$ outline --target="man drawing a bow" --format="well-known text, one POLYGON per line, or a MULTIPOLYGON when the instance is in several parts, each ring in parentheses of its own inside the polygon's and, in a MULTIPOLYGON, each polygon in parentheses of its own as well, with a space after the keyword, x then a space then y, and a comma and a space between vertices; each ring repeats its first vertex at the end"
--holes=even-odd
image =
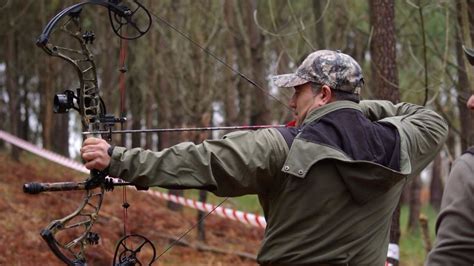
POLYGON ((157 152, 135 148, 113 147, 100 139, 88 138, 80 151, 88 169, 107 170, 110 176, 118 177, 141 186, 155 186, 184 189, 195 188, 207 190, 219 196, 239 196, 247 194, 257 194, 264 211, 267 225, 258 258, 259 264, 364 265, 383 265, 386 259, 391 216, 398 202, 404 184, 421 171, 440 150, 447 136, 448 129, 444 120, 436 113, 423 107, 407 103, 393 104, 387 101, 359 101, 359 96, 364 84, 362 72, 358 63, 348 55, 337 51, 319 50, 310 54, 294 73, 272 77, 275 86, 295 90, 290 102, 296 121, 295 127, 234 132, 219 140, 209 140, 199 144, 185 142, 157 152))

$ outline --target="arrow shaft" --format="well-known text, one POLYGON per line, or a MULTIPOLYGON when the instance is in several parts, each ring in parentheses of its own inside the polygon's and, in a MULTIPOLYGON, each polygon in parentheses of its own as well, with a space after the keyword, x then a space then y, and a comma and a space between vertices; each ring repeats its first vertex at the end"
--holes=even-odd
POLYGON ((282 128, 286 125, 259 125, 257 126, 234 126, 212 127, 200 127, 178 128, 167 128, 151 129, 129 130, 122 130, 102 131, 92 132, 90 131, 82 132, 83 135, 98 134, 123 134, 146 133, 152 133, 175 132, 201 131, 236 130, 252 130, 268 128, 282 128))

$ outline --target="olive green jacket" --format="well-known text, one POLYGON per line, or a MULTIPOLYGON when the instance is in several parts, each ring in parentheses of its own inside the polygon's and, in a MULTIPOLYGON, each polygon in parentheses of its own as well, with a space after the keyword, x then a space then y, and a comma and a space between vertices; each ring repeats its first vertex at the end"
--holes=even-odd
POLYGON ((447 182, 444 192, 441 206, 441 210, 438 216, 436 224, 436 233, 437 231, 436 243, 433 249, 429 254, 425 265, 430 266, 451 266, 474 265, 474 145, 470 153, 466 153, 461 156, 455 161, 447 182))
POLYGON ((206 189, 219 196, 237 196, 257 193, 267 222, 264 239, 258 257, 259 263, 302 264, 327 263, 347 263, 353 265, 383 265, 386 257, 391 216, 398 202, 402 189, 408 178, 419 173, 433 158, 440 149, 447 136, 447 126, 444 120, 434 112, 419 106, 403 103, 395 105, 386 101, 363 101, 359 104, 346 101, 337 101, 312 111, 303 124, 311 123, 337 110, 349 109, 361 112, 371 121, 383 121, 396 127, 400 140, 400 172, 370 161, 355 161, 336 148, 307 141, 296 136, 290 147, 277 129, 230 133, 220 140, 208 140, 198 145, 188 142, 157 152, 139 149, 114 148, 108 174, 142 186, 158 186, 166 188, 193 188, 206 189))

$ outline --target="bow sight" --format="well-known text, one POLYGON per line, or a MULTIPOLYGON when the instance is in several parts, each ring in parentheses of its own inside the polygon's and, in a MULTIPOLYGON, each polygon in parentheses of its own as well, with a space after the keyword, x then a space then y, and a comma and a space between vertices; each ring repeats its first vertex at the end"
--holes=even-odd
POLYGON ((68 113, 70 109, 74 109, 78 111, 79 111, 79 108, 74 105, 74 100, 76 99, 77 101, 78 97, 74 94, 74 92, 70 90, 66 90, 63 94, 57 94, 54 96, 53 105, 53 109, 54 113, 68 113))
MULTIPOLYGON (((54 96, 53 103, 53 112, 60 114, 68 113, 72 109, 80 113, 81 100, 79 96, 80 94, 80 89, 77 89, 76 93, 71 90, 66 90, 62 93, 59 93, 54 96)), ((110 141, 111 140, 112 130, 115 124, 119 123, 123 123, 127 121, 126 117, 116 117, 111 114, 107 114, 105 104, 101 97, 98 97, 100 104, 100 110, 103 110, 103 113, 100 113, 97 119, 91 121, 92 123, 97 122, 101 125, 100 127, 103 131, 96 133, 100 134, 110 141)), ((90 102, 85 102, 83 106, 94 106, 94 104, 90 102)), ((91 101, 90 97, 85 99, 85 101, 91 101)), ((94 134, 94 132, 90 132, 86 135, 94 134)))

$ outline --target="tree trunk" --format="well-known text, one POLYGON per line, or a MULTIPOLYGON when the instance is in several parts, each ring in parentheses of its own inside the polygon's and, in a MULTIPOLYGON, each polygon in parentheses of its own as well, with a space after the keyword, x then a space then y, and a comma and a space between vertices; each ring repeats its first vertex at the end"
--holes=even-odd
MULTIPOLYGON (((179 122, 173 115, 173 110, 176 107, 172 104, 177 102, 175 92, 170 84, 171 80, 167 76, 162 64, 161 68, 156 68, 157 72, 154 78, 157 85, 156 92, 154 95, 158 110, 157 117, 158 121, 157 122, 158 127, 167 128, 179 126, 179 122)), ((178 133, 163 132, 158 134, 158 149, 161 150, 170 147, 179 142, 178 133)), ((158 35, 154 37, 157 38, 158 51, 166 51, 168 43, 165 41, 164 37, 158 35)), ((167 208, 173 211, 182 212, 183 206, 174 202, 168 201, 167 204, 167 208)), ((167 65, 166 58, 164 52, 156 54, 158 58, 153 61, 162 62, 167 65)), ((179 196, 183 196, 183 190, 168 190, 169 194, 179 196)), ((177 3, 172 1, 172 5, 177 3)))
POLYGON ((326 4, 327 0, 316 0, 318 1, 313 1, 313 13, 315 18, 316 26, 316 35, 315 42, 317 45, 317 49, 326 49, 325 28, 325 19, 321 16, 323 16, 323 9, 326 4))
POLYGON ((30 104, 28 98, 29 92, 27 87, 25 86, 22 97, 23 108, 24 112, 24 119, 22 119, 21 128, 19 135, 21 138, 25 140, 29 140, 30 126, 29 120, 30 114, 30 104))
POLYGON ((264 36, 252 19, 254 11, 257 9, 257 0, 254 0, 241 2, 246 19, 245 21, 249 39, 250 51, 250 64, 252 71, 252 78, 260 87, 260 89, 252 86, 253 91, 251 92, 252 96, 252 105, 251 124, 261 125, 264 124, 269 124, 271 121, 269 103, 268 91, 265 80, 265 76, 266 70, 264 56, 264 36))
MULTIPOLYGON (((372 29, 372 38, 370 44, 370 52, 372 60, 371 64, 372 74, 372 78, 370 81, 371 89, 375 98, 389 100, 395 103, 400 102, 400 95, 398 85, 398 74, 396 60, 396 46, 395 23, 395 12, 394 1, 388 0, 369 0, 370 16, 370 21, 372 29)), ((400 226, 399 222, 400 216, 400 202, 393 213, 390 231, 390 243, 398 246, 400 235, 400 226)), ((389 258, 386 260, 393 265, 399 265, 399 258, 389 258)))
POLYGON ((40 97, 40 120, 42 129, 41 134, 42 138, 43 148, 48 149, 52 149, 53 145, 52 144, 53 115, 54 117, 53 108, 53 97, 54 93, 53 89, 54 87, 52 77, 54 76, 53 69, 53 59, 47 57, 43 57, 40 59, 44 61, 43 67, 39 67, 39 87, 38 89, 40 97))
MULTIPOLYGON (((205 242, 206 240, 205 226, 205 222, 204 217, 208 214, 202 211, 198 211, 196 221, 197 219, 197 236, 198 240, 205 242)), ((210 132, 202 131, 204 132, 195 132, 188 135, 188 139, 192 139, 194 143, 201 143, 210 137, 210 132)), ((212 122, 212 112, 204 112, 201 116, 199 124, 196 125, 199 127, 206 127, 215 126, 212 122)), ((207 202, 207 191, 203 190, 199 190, 198 201, 203 202, 207 202)))
MULTIPOLYGON (((146 102, 145 111, 146 109, 145 118, 145 124, 147 129, 153 128, 154 126, 154 115, 156 111, 156 109, 154 105, 153 100, 154 97, 152 95, 148 94, 145 100, 146 102)), ((153 134, 149 133, 145 135, 145 144, 144 148, 147 149, 153 149, 154 145, 153 144, 153 134)))
POLYGON ((419 222, 421 204, 420 203, 421 181, 419 174, 418 176, 414 177, 412 182, 410 185, 410 208, 407 228, 409 232, 411 232, 418 228, 419 222))
POLYGON ((439 153, 435 158, 433 162, 432 171, 432 176, 430 186, 430 203, 432 207, 438 211, 440 210, 440 208, 443 192, 443 187, 441 178, 442 172, 442 162, 441 153, 439 153))
MULTIPOLYGON (((223 96, 225 115, 224 120, 227 125, 236 125, 238 122, 238 91, 237 87, 240 79, 240 77, 235 75, 232 71, 226 71, 222 74, 224 74, 226 78, 225 83, 225 92, 223 96)), ((238 50, 232 36, 233 33, 231 28, 228 32, 227 30, 228 37, 224 39, 227 43, 226 55, 226 62, 231 65, 235 65, 237 60, 236 54, 238 50)), ((223 4, 224 19, 228 27, 233 23, 234 19, 234 1, 225 1, 223 4)))
POLYGON ((471 46, 471 42, 469 32, 469 22, 467 18, 467 6, 465 0, 458 0, 456 5, 457 13, 457 18, 459 27, 457 27, 458 31, 456 31, 456 56, 458 63, 458 100, 459 116, 461 128, 461 144, 462 150, 466 150, 470 146, 474 145, 474 113, 467 109, 466 102, 467 100, 473 92, 471 88, 471 82, 474 82, 472 75, 472 69, 467 69, 466 59, 461 45, 471 46))
MULTIPOLYGON (((51 142, 51 150, 66 157, 69 157, 69 126, 70 116, 68 113, 64 114, 57 114, 53 113, 52 118, 52 129, 47 131, 52 135, 51 142)), ((55 88, 63 88, 67 87, 66 80, 69 80, 60 75, 53 81, 53 88, 50 88, 53 94, 58 93, 58 91, 55 91, 55 88)), ((64 63, 60 60, 56 60, 52 63, 64 63)), ((52 97, 49 101, 54 102, 52 97)))
MULTIPOLYGON (((226 25, 229 30, 232 37, 233 47, 235 47, 235 55, 233 63, 237 66, 237 70, 241 71, 243 69, 250 69, 249 65, 250 63, 249 55, 246 42, 247 34, 240 26, 244 24, 244 19, 239 4, 241 2, 231 1, 225 1, 224 9, 226 25)), ((236 88, 238 95, 238 107, 239 111, 237 120, 243 124, 251 124, 252 108, 252 99, 254 90, 258 90, 258 89, 249 84, 242 78, 238 77, 236 81, 236 88)))
MULTIPOLYGON (((10 27, 6 34, 5 64, 6 86, 7 91, 9 100, 8 103, 9 111, 10 133, 18 137, 19 128, 21 124, 20 107, 20 103, 18 77, 18 72, 17 74, 18 66, 16 44, 16 38, 17 34, 14 27, 10 27)), ((17 147, 13 145, 11 151, 11 156, 14 161, 19 161, 20 151, 17 147)), ((7 20, 10 22, 11 17, 7 20)))
POLYGON ((395 16, 394 1, 388 0, 370 0, 370 18, 372 29, 372 38, 370 44, 370 52, 372 60, 371 67, 372 78, 369 84, 372 92, 376 98, 382 98, 397 103, 400 99, 400 95, 398 85, 398 74, 396 62, 396 46, 395 23, 395 16))
MULTIPOLYGON (((205 222, 204 218, 206 214, 206 213, 202 211, 198 211, 197 218, 198 223, 197 230, 198 237, 197 237, 199 241, 206 242, 205 222)), ((203 202, 203 203, 207 202, 207 191, 201 190, 200 189, 199 194, 198 201, 203 202)))
POLYGON ((53 122, 54 126, 51 132, 54 136, 52 140, 52 150, 66 157, 69 157, 69 115, 67 114, 63 114, 59 115, 55 115, 53 122))
MULTIPOLYGON (((131 119, 131 128, 137 130, 141 129, 141 120, 143 104, 143 99, 140 86, 140 81, 135 77, 129 76, 129 90, 127 90, 128 100, 131 119)), ((141 147, 141 142, 142 134, 132 134, 131 139, 132 137, 132 147, 141 147)))

